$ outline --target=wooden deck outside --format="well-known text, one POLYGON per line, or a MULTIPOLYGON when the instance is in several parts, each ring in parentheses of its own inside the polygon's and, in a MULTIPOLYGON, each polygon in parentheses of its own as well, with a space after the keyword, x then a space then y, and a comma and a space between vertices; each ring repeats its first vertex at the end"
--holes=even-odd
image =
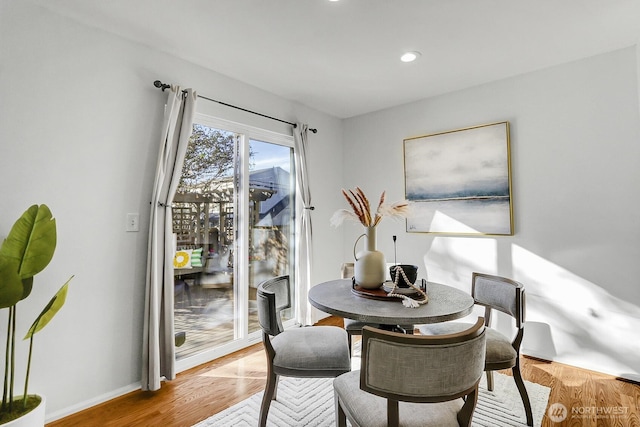
MULTIPOLYGON (((176 333, 186 332, 186 340, 181 346, 176 348, 176 359, 180 360, 197 354, 205 350, 209 350, 234 340, 234 332, 233 293, 224 289, 212 289, 196 285, 189 286, 189 292, 183 291, 176 293, 174 308, 174 324, 176 333)), ((250 301, 249 324, 249 331, 259 330, 257 315, 254 305, 250 301)))

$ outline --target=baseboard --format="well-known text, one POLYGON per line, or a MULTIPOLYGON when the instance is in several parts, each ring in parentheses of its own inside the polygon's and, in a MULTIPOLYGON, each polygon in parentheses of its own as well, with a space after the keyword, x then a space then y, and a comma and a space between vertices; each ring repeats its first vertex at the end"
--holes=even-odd
POLYGON ((622 381, 626 381, 638 384, 640 381, 640 374, 631 372, 616 372, 609 370, 603 370, 601 366, 594 366, 587 364, 577 364, 573 361, 560 357, 553 357, 527 349, 526 351, 522 349, 521 354, 524 356, 540 360, 559 363, 578 368, 612 376, 622 381))
POLYGON ((46 423, 52 422, 92 407, 111 400, 137 390, 141 390, 141 383, 137 383, 131 384, 82 402, 46 415, 46 423))

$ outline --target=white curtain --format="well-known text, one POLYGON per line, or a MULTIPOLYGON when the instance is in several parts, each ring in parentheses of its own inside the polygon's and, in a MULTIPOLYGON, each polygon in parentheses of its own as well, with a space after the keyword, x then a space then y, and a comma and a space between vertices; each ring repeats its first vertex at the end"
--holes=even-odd
POLYGON ((197 96, 190 88, 185 91, 172 85, 168 93, 162 130, 156 174, 151 202, 151 209, 147 266, 145 310, 144 317, 142 373, 142 390, 159 390, 162 379, 171 380, 175 378, 175 344, 173 320, 174 283, 173 258, 175 247, 172 225, 172 213, 171 204, 180 179, 185 156, 191 132, 197 96))
POLYGON ((308 179, 307 159, 306 158, 308 125, 299 123, 293 128, 295 151, 294 160, 295 164, 297 188, 303 204, 302 214, 298 216, 297 231, 296 259, 298 287, 296 320, 303 325, 308 325, 312 324, 310 305, 307 298, 311 283, 312 261, 312 232, 311 213, 313 209, 308 179))

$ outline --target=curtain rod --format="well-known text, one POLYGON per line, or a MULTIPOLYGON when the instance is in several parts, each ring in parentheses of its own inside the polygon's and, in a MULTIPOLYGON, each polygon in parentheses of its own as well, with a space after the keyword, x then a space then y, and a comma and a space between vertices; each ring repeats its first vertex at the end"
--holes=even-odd
MULTIPOLYGON (((291 125, 295 128, 297 125, 293 123, 277 118, 253 111, 240 107, 220 101, 203 96, 198 94, 197 97, 210 101, 218 103, 225 106, 233 108, 256 115, 291 125)), ((170 88, 170 85, 163 83, 159 80, 154 81, 154 86, 161 89, 164 93, 164 90, 170 88)), ((317 129, 309 128, 308 130, 314 133, 317 133, 317 129)))

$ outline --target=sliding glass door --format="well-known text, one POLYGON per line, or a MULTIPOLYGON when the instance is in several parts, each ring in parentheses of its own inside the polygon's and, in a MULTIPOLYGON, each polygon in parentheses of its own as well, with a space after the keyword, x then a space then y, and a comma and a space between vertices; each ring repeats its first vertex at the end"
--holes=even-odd
POLYGON ((257 321, 256 288, 265 279, 286 274, 296 276, 292 267, 294 235, 295 177, 293 166, 293 143, 290 137, 203 116, 197 116, 182 173, 182 180, 174 199, 173 214, 176 251, 174 293, 174 314, 176 334, 179 338, 176 354, 179 370, 236 350, 259 340, 259 326, 257 321))

